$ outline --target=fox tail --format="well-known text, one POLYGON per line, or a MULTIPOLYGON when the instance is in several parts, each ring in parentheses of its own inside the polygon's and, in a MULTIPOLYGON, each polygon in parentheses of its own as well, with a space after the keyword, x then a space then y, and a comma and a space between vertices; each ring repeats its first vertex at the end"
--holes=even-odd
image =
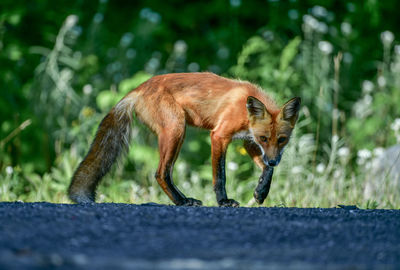
POLYGON ((131 134, 134 105, 136 100, 132 92, 122 99, 104 118, 101 122, 96 133, 95 137, 87 154, 75 172, 68 190, 69 199, 77 203, 90 203, 95 201, 96 188, 101 179, 110 169, 122 152, 128 150, 131 134))

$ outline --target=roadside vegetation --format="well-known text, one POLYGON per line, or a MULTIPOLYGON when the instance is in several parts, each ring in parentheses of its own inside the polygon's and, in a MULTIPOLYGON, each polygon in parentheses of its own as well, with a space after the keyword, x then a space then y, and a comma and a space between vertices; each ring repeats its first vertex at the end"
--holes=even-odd
MULTIPOLYGON (((60 1, 60 10, 55 14, 52 0, 26 4, 10 3, 0 9, 0 81, 2 85, 0 105, 0 201, 42 201, 69 203, 66 193, 72 174, 86 153, 101 119, 120 98, 153 75, 172 72, 211 71, 227 77, 250 81, 259 85, 280 103, 294 96, 301 96, 303 103, 299 122, 280 165, 276 168, 270 192, 263 206, 312 207, 334 207, 339 204, 354 205, 364 208, 400 208, 400 175, 393 171, 400 162, 400 147, 389 156, 386 149, 400 144, 400 32, 395 21, 390 18, 400 6, 394 1, 339 2, 341 4, 310 5, 316 1, 289 2, 268 1, 259 6, 241 0, 215 1, 201 19, 195 10, 206 10, 204 4, 181 3, 185 18, 174 18, 174 10, 162 1, 151 1, 130 7, 102 0, 93 2, 85 13, 82 4, 60 1), (25 31, 31 22, 31 33, 25 31), (230 22, 221 23, 223 17, 230 22), (122 25, 125 15, 128 21, 122 25)), ((156 138, 141 123, 135 123, 130 151, 103 180, 98 191, 97 202, 156 203, 171 203, 154 179, 158 158, 156 138)), ((185 195, 202 200, 205 205, 216 205, 213 189, 208 132, 189 127, 174 173, 175 182, 185 195)), ((227 158, 227 194, 245 206, 257 206, 251 197, 261 172, 253 165, 239 140, 230 145, 227 158)))

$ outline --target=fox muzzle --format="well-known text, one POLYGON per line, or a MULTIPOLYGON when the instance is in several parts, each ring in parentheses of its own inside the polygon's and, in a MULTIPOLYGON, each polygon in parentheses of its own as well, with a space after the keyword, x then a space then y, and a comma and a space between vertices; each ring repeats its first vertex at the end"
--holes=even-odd
POLYGON ((264 164, 270 167, 272 167, 276 166, 280 163, 281 159, 281 154, 277 155, 277 156, 273 158, 268 158, 265 154, 263 157, 264 164))

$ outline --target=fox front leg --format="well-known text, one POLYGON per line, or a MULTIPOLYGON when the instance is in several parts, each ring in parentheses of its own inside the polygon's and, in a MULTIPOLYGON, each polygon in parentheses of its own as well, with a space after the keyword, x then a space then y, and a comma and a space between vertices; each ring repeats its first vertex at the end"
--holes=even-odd
POLYGON ((216 198, 219 206, 226 207, 238 207, 239 203, 232 199, 228 199, 225 187, 226 180, 225 169, 225 159, 226 151, 227 147, 230 142, 231 141, 223 137, 218 136, 215 132, 211 132, 212 154, 213 179, 214 190, 216 194, 216 198))
POLYGON ((273 167, 266 165, 263 159, 262 151, 258 145, 251 141, 244 141, 244 147, 257 166, 263 171, 259 179, 259 181, 253 195, 255 199, 258 204, 262 204, 267 196, 269 192, 273 174, 273 167))
POLYGON ((272 180, 273 172, 274 168, 272 167, 266 166, 263 170, 263 171, 259 179, 259 181, 253 195, 257 203, 261 205, 263 203, 269 192, 272 180))

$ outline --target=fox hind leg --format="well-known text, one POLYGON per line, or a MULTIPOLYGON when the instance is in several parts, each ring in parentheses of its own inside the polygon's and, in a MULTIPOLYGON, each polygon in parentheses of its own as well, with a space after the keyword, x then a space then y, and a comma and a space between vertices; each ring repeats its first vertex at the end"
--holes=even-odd
POLYGON ((162 111, 160 111, 159 117, 160 123, 168 123, 167 125, 163 125, 158 128, 158 139, 160 159, 158 168, 155 176, 157 181, 163 190, 176 205, 193 206, 198 206, 203 205, 201 201, 192 198, 188 198, 174 185, 172 176, 174 164, 179 154, 185 135, 185 118, 183 110, 175 104, 169 102, 168 107, 164 106, 162 111), (173 118, 163 119, 164 115, 173 116, 173 118))
POLYGON ((178 155, 183 141, 184 135, 184 125, 183 128, 172 127, 167 130, 163 131, 159 136, 159 144, 160 160, 156 175, 156 179, 159 184, 163 190, 173 202, 177 205, 198 206, 202 205, 201 201, 190 198, 186 198, 184 194, 174 185, 172 175, 173 171, 173 167, 178 155))

